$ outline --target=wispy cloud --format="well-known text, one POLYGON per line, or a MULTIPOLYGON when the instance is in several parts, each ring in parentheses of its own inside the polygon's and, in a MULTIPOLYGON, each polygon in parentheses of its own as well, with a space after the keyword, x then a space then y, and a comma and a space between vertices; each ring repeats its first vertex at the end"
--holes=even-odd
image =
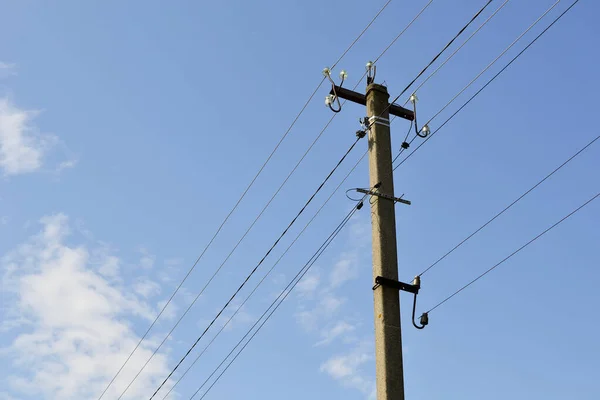
POLYGON ((371 345, 367 342, 363 342, 356 346, 346 353, 336 355, 330 358, 322 364, 320 368, 321 372, 325 373, 335 380, 339 382, 344 386, 358 390, 370 398, 374 395, 375 383, 364 370, 364 365, 373 360, 373 350, 371 345))
MULTIPOLYGON (((93 250, 84 245, 76 246, 66 244, 70 238, 69 219, 64 215, 58 214, 41 219, 42 231, 0 259, 1 287, 6 306, 2 320, 7 321, 22 319, 15 330, 9 331, 10 343, 3 351, 12 365, 10 375, 1 378, 5 398, 30 396, 66 400, 96 398, 139 340, 128 320, 139 318, 147 321, 153 319, 155 311, 129 287, 120 287, 117 283, 107 280, 90 260, 93 250)), ((156 356, 129 391, 125 399, 148 397, 149 393, 168 372, 167 355, 162 353, 156 356)), ((107 394, 107 398, 116 398, 151 354, 153 343, 145 342, 137 351, 107 394)), ((114 265, 104 269, 119 273, 114 265)), ((106 257, 107 262, 114 264, 114 259, 106 257)))
POLYGON ((321 282, 321 278, 319 272, 311 272, 302 278, 297 285, 295 289, 301 296, 311 296, 318 288, 321 282))
POLYGON ((341 255, 339 259, 335 264, 330 274, 330 284, 334 289, 342 285, 346 282, 354 279, 358 277, 358 255, 354 252, 346 252, 341 255))
POLYGON ((22 174, 33 172, 41 168, 45 152, 56 142, 56 138, 52 136, 39 134, 32 124, 32 121, 37 114, 37 112, 16 107, 7 97, 0 99, 0 167, 3 171, 5 176, 22 174))
POLYGON ((77 165, 78 161, 79 160, 73 159, 65 161, 64 161, 60 163, 59 164, 56 168, 55 172, 58 173, 62 172, 64 170, 73 168, 77 165))
POLYGON ((356 327, 346 321, 339 321, 331 326, 322 330, 321 333, 322 341, 317 342, 315 346, 320 346, 327 345, 331 343, 335 340, 345 336, 352 332, 356 330, 356 327))
POLYGON ((342 305, 346 302, 345 298, 338 296, 333 293, 321 293, 318 301, 309 308, 306 306, 301 306, 299 311, 295 315, 298 323, 307 331, 314 331, 319 329, 322 325, 323 321, 329 321, 340 309, 342 305))
POLYGON ((366 399, 374 400, 376 395, 374 378, 371 370, 374 359, 372 341, 360 339, 364 337, 371 337, 371 333, 362 332, 353 311, 348 309, 345 303, 352 304, 340 293, 347 293, 346 285, 351 281, 357 279, 371 279, 371 272, 359 266, 369 265, 367 248, 370 240, 368 218, 360 217, 353 219, 349 227, 345 252, 341 252, 334 262, 332 268, 308 276, 299 291, 299 307, 295 316, 299 325, 310 333, 319 335, 315 345, 323 353, 325 346, 336 351, 319 366, 321 371, 343 386, 358 391, 364 395, 366 399))

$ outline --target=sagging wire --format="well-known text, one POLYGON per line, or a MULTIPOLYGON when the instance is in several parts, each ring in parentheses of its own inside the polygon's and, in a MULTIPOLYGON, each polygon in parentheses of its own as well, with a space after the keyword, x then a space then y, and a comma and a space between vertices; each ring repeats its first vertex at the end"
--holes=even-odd
POLYGON ((188 400, 193 400, 200 391, 227 361, 232 354, 241 346, 241 348, 229 362, 199 399, 202 400, 244 350, 280 306, 283 302, 321 256, 336 237, 359 209, 357 205, 346 215, 342 221, 313 255, 304 266, 300 269, 296 275, 280 293, 277 297, 247 332, 230 351, 199 388, 193 394, 188 400), (250 336, 246 342, 242 345, 248 336, 250 336))
MULTIPOLYGON (((325 67, 322 72, 325 77, 331 82, 333 94, 327 95, 325 99, 325 103, 334 113, 338 113, 342 110, 342 106, 340 102, 339 97, 336 92, 336 86, 334 81, 331 77, 331 68, 325 67), (337 102, 337 109, 332 105, 337 102)), ((346 71, 342 70, 339 75, 341 80, 339 87, 341 88, 345 80, 347 79, 348 75, 346 71)))
MULTIPOLYGON (((416 148, 411 152, 398 164, 393 168, 393 172, 405 162, 429 140, 446 125, 492 83, 549 30, 553 26, 580 1, 575 0, 570 6, 557 17, 541 32, 532 40, 516 55, 463 104, 451 115, 416 148)), ((449 105, 461 94, 469 87, 486 71, 496 62, 522 37, 528 32, 547 14, 557 5, 559 0, 548 9, 531 25, 493 61, 482 71, 449 102, 443 107, 445 108, 449 105)), ((442 111, 441 109, 432 119, 439 115, 442 111)))

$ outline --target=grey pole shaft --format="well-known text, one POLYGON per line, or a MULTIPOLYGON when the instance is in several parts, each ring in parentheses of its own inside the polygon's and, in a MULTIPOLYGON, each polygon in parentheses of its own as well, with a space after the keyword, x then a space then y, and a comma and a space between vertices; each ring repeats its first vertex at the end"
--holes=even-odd
MULTIPOLYGON (((405 400, 404 387, 399 296, 398 289, 379 285, 374 291, 376 371, 377 400, 405 400)), ((388 106, 389 95, 385 86, 370 83, 367 88, 367 114, 370 119, 369 148, 369 167, 371 188, 380 182, 379 192, 394 196, 391 143, 388 106)), ((397 249, 394 202, 375 197, 371 209, 373 278, 380 276, 398 281, 397 249)))

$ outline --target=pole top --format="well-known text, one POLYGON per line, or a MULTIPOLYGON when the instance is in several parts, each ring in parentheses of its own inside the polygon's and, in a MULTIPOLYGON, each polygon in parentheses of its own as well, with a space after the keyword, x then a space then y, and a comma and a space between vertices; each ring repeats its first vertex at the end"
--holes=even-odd
POLYGON ((381 85, 381 84, 372 83, 367 86, 366 91, 366 95, 368 96, 371 91, 376 91, 386 95, 386 99, 389 98, 389 94, 386 86, 381 85))

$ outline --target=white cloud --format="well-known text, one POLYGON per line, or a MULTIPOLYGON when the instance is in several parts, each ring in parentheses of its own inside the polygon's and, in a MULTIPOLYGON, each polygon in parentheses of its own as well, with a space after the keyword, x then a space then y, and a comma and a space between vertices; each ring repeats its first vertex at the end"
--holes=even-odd
POLYGON ((161 287, 155 282, 145 277, 138 279, 133 286, 135 292, 141 296, 145 298, 149 298, 158 295, 161 291, 161 287))
MULTIPOLYGON (((70 235, 69 220, 65 215, 60 214, 42 218, 42 231, 0 259, 3 299, 6 304, 3 318, 15 321, 18 328, 8 332, 12 335, 10 345, 2 351, 10 364, 10 375, 0 378, 5 396, 47 398, 66 400, 95 399, 101 392, 139 340, 127 319, 134 317, 151 320, 155 312, 128 287, 121 287, 98 274, 90 261, 91 250, 83 246, 76 247, 65 244, 70 235), (19 316, 25 321, 18 321, 15 316, 19 316)), ((159 352, 122 399, 147 397, 168 372, 167 355, 159 352)), ((116 398, 151 354, 155 343, 143 342, 106 395, 107 398, 116 398)))
POLYGON ((365 365, 373 362, 373 351, 366 341, 358 345, 345 354, 340 354, 332 357, 322 364, 320 368, 321 372, 325 373, 346 387, 358 390, 370 398, 373 396, 375 387, 374 380, 365 371, 365 365))
POLYGON ((301 307, 300 311, 296 313, 296 320, 306 331, 314 331, 321 325, 323 321, 329 321, 347 300, 345 298, 339 297, 332 293, 324 293, 312 308, 301 307))
POLYGON ((144 248, 140 248, 140 252, 142 255, 139 262, 139 266, 144 269, 152 269, 154 265, 155 261, 155 256, 151 254, 148 250, 144 248))
POLYGON ((334 340, 339 339, 352 332, 357 328, 353 325, 345 321, 339 321, 328 328, 322 329, 321 334, 322 340, 318 342, 315 346, 327 345, 333 342, 334 340))
POLYGON ((355 252, 348 252, 346 253, 342 253, 339 260, 335 264, 331 272, 330 277, 330 283, 333 288, 339 287, 346 282, 350 280, 354 279, 358 277, 358 258, 355 252))
POLYGON ((79 160, 73 159, 65 161, 64 161, 59 164, 56 168, 55 172, 58 173, 62 172, 63 170, 73 168, 77 165, 78 161, 79 160))
POLYGON ((38 134, 30 123, 37 113, 18 108, 11 103, 8 98, 0 98, 0 166, 4 171, 4 175, 14 175, 33 172, 39 169, 42 165, 44 153, 57 139, 47 135, 43 136, 38 134))
POLYGON ((312 272, 304 276, 299 282, 296 286, 295 290, 302 296, 309 296, 313 294, 319 286, 321 279, 319 272, 312 272))

